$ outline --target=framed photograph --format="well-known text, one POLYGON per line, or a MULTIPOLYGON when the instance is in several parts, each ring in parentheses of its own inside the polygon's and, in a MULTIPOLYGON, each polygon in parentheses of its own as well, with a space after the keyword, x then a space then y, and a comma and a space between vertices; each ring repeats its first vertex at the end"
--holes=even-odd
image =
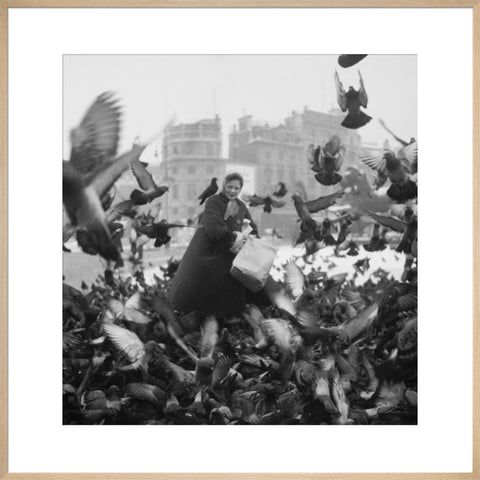
POLYGON ((111 2, 10 2, 0 10, 2 120, 1 131, 2 278, 0 328, 0 478, 236 478, 480 478, 479 449, 478 233, 480 9, 477 1, 395 2, 232 2, 146 2, 140 8, 119 0, 111 2))

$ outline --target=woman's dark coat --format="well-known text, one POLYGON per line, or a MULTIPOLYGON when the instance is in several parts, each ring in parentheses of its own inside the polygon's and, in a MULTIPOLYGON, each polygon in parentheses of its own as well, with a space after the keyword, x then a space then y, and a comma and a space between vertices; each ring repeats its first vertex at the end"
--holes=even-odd
POLYGON ((170 299, 171 305, 174 309, 186 314, 195 311, 200 315, 212 314, 220 317, 236 314, 253 298, 253 294, 245 289, 235 278, 230 275, 230 271, 235 255, 229 251, 235 240, 235 231, 241 231, 244 218, 250 220, 253 230, 252 234, 257 234, 256 227, 245 204, 237 199, 239 209, 237 215, 224 220, 224 216, 229 200, 223 192, 209 198, 206 203, 199 227, 195 233, 182 259, 174 278, 170 292, 170 299))

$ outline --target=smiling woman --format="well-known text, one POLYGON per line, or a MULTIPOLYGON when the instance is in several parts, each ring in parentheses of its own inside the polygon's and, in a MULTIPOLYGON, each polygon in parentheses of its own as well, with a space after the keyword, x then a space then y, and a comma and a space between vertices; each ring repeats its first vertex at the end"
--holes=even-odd
MULTIPOLYGON (((229 272, 236 254, 244 243, 244 238, 241 232, 244 220, 249 220, 253 229, 252 234, 258 235, 257 229, 245 204, 237 198, 243 186, 243 177, 237 173, 231 173, 225 177, 221 192, 208 198, 200 221, 200 225, 186 251, 174 278, 170 294, 171 305, 174 309, 186 314, 194 311, 201 316, 212 314, 221 317, 233 315, 241 310, 254 294, 246 290, 229 272)), ((269 301, 261 294, 255 294, 255 301, 264 304, 269 301)))

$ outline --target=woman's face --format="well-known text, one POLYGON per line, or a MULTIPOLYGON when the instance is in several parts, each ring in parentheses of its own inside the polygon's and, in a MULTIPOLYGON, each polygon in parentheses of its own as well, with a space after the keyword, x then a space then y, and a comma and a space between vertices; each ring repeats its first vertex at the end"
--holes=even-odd
POLYGON ((226 182, 224 190, 226 195, 229 200, 232 200, 236 198, 239 194, 242 188, 241 184, 239 180, 232 180, 228 182, 226 182))

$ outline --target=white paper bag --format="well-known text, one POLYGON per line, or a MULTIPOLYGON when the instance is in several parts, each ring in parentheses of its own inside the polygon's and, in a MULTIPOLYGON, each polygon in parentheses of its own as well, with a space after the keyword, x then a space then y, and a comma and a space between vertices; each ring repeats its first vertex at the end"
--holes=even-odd
POLYGON ((267 278, 276 256, 276 249, 261 239, 249 236, 234 260, 230 272, 233 276, 248 289, 254 292, 257 292, 262 289, 266 282, 267 278))

